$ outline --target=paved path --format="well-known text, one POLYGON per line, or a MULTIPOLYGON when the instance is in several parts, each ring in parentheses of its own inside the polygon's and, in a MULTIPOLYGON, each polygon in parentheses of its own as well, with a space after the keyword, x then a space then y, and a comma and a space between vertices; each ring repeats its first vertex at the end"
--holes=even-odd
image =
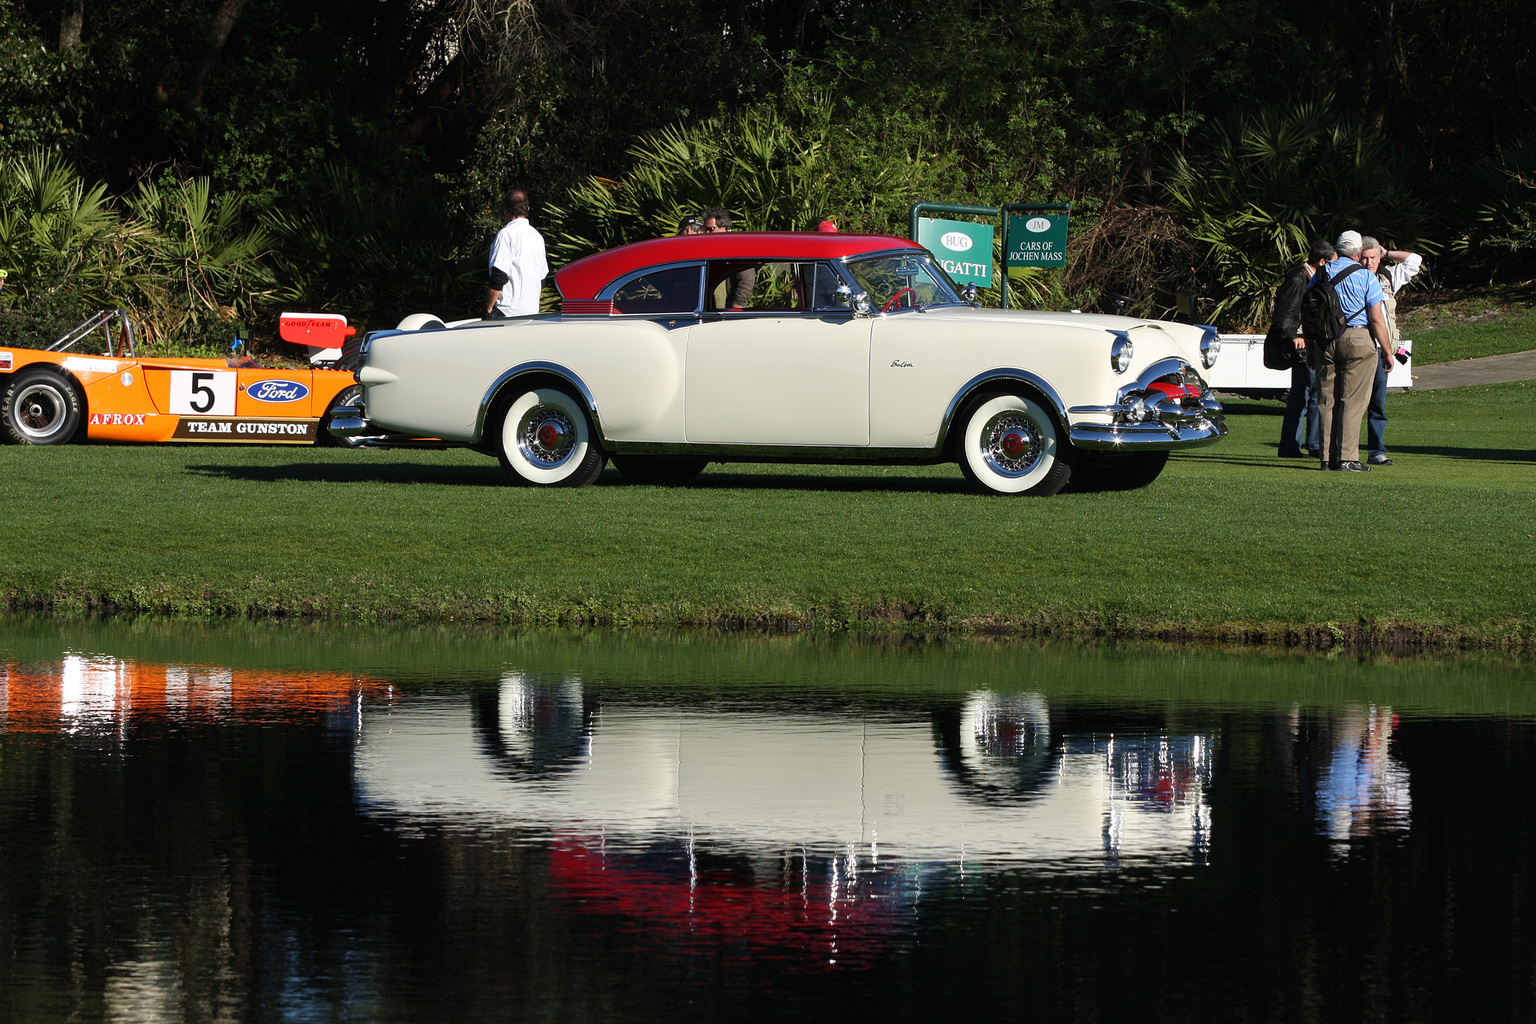
POLYGON ((1413 390, 1428 390, 1471 385, 1530 380, 1536 380, 1536 351, 1522 352, 1461 360, 1424 366, 1415 366, 1413 372, 1413 390))

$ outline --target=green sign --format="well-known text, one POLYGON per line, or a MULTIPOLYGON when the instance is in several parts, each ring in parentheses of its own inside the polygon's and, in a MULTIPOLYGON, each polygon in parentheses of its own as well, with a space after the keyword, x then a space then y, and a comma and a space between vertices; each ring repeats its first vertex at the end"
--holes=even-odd
POLYGON ((1068 229, 1068 215, 1026 214, 1009 216, 1008 224, 1007 249, 1005 263, 1008 268, 1039 266, 1059 269, 1064 266, 1068 229))
POLYGON ((971 222, 922 218, 918 220, 917 242, 929 250, 954 280, 961 284, 973 283, 982 288, 992 287, 994 226, 971 222))

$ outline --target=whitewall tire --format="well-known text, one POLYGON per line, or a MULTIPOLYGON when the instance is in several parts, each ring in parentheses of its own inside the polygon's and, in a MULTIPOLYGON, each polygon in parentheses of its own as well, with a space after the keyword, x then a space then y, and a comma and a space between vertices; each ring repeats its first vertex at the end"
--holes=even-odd
POLYGON ((606 455, 596 442, 589 418, 580 401, 565 391, 557 388, 538 388, 523 393, 513 400, 502 419, 499 456, 504 469, 514 481, 541 486, 581 487, 593 482, 600 476, 606 463, 606 455))
POLYGON ((966 477, 984 490, 998 494, 1053 495, 1069 481, 1076 452, 1064 437, 1052 413, 1036 401, 1019 394, 991 394, 972 399, 961 419, 958 462, 966 477))

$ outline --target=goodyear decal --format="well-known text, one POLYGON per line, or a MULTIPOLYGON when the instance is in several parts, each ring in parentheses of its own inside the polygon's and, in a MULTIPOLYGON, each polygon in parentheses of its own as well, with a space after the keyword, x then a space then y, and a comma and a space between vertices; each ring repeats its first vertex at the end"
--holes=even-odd
POLYGON ((144 426, 146 422, 146 414, 129 414, 93 413, 90 417, 88 426, 144 426))
POLYGON ((315 440, 318 420, 282 420, 182 417, 170 439, 188 441, 280 443, 309 443, 315 440))
POLYGON ((248 396, 262 402, 275 403, 285 403, 303 400, 309 395, 309 388, 300 382, 282 379, 268 379, 253 383, 247 389, 248 396))

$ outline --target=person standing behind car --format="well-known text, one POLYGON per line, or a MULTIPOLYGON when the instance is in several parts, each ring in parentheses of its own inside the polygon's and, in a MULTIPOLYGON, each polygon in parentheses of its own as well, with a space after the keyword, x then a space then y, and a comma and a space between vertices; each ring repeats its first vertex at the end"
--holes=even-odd
POLYGON ((541 234, 527 221, 530 205, 526 191, 515 187, 507 194, 506 215, 510 218, 494 238, 489 257, 489 286, 485 312, 487 320, 539 313, 543 278, 548 274, 545 244, 541 234))
POLYGON ((1318 400, 1313 369, 1308 359, 1300 322, 1300 299, 1316 270, 1338 256, 1333 245, 1320 240, 1313 242, 1305 262, 1288 272, 1277 290, 1271 327, 1265 341, 1266 365, 1270 365, 1270 352, 1288 353, 1291 361, 1291 381, 1281 428, 1278 456, 1285 457, 1319 456, 1318 400))
MULTIPOLYGON (((1387 251, 1374 237, 1364 236, 1362 240, 1361 263, 1376 276, 1384 295, 1384 313, 1391 349, 1395 354, 1401 341, 1396 319, 1396 293, 1422 270, 1422 256, 1408 251, 1387 251), (1383 267, 1383 256, 1392 263, 1383 267)), ((1393 465, 1393 460, 1385 453, 1384 434, 1387 422, 1385 400, 1390 363, 1384 367, 1378 365, 1366 416, 1368 461, 1372 465, 1393 465)))
MULTIPOLYGON (((748 304, 755 286, 756 268, 749 267, 729 276, 725 281, 724 295, 717 295, 715 308, 739 311, 748 304)), ((732 221, 730 213, 722 208, 716 207, 705 211, 702 216, 704 233, 728 232, 732 231, 732 221)))
MULTIPOLYGON (((1366 473, 1371 468, 1358 460, 1361 422, 1368 402, 1374 363, 1380 361, 1389 366, 1392 356, 1383 313, 1384 294, 1374 276, 1358 263, 1362 238, 1353 230, 1342 233, 1335 243, 1337 258, 1319 269, 1333 283, 1343 311, 1345 329, 1338 339, 1325 347, 1308 339, 1309 356, 1316 374, 1319 399, 1320 469, 1366 473)), ((1319 279, 1315 276, 1310 287, 1319 287, 1319 279)))

